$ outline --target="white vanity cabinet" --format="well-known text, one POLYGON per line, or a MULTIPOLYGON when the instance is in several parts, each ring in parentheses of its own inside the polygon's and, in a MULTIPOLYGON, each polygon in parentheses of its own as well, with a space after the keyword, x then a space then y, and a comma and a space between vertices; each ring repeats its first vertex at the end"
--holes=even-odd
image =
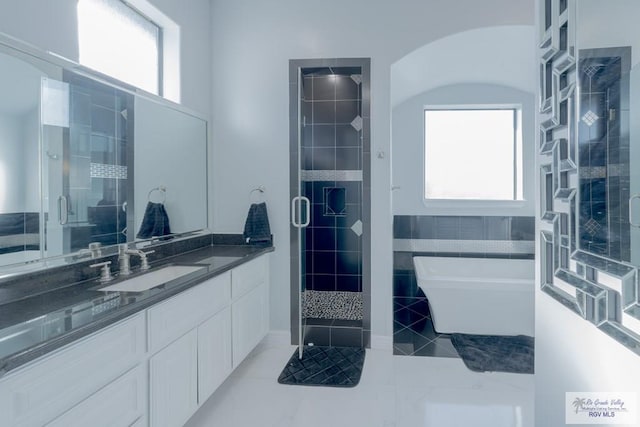
POLYGON ((150 389, 150 424, 155 427, 173 427, 182 426, 193 414, 213 393, 232 371, 231 355, 231 328, 230 309, 227 307, 175 341, 150 358, 149 367, 150 389))
POLYGON ((231 298, 231 273, 227 272, 206 281, 147 310, 149 346, 151 357, 149 361, 150 401, 150 424, 155 427, 177 427, 183 425, 204 401, 230 372, 231 344, 230 322, 224 321, 231 298), (206 392, 206 397, 199 395, 206 392))
POLYGON ((17 369, 0 380, 0 427, 74 427, 78 426, 117 427, 181 427, 213 393, 267 333, 269 317, 268 302, 268 255, 262 255, 225 273, 218 275, 130 317, 17 369))
POLYGON ((150 403, 150 427, 178 427, 183 425, 190 417, 215 391, 233 370, 262 339, 268 331, 268 255, 263 255, 167 300, 147 310, 148 315, 150 403))
POLYGON ((50 423, 46 424, 46 427, 130 427, 135 421, 136 425, 146 425, 147 380, 146 370, 143 363, 123 375, 71 409, 50 423))
MULTIPOLYGON (((41 427, 46 424, 72 426, 83 424, 54 421, 59 417, 79 404, 84 405, 73 414, 87 418, 92 414, 97 418, 105 413, 103 403, 107 406, 117 406, 117 401, 101 402, 85 400, 97 394, 108 400, 105 390, 115 389, 117 394, 122 390, 118 384, 112 388, 107 387, 128 371, 144 365, 146 346, 145 342, 146 328, 144 312, 136 315, 80 340, 17 370, 0 381, 0 425, 15 427, 41 427)), ((127 426, 144 417, 146 412, 146 383, 137 383, 134 391, 128 390, 143 400, 119 409, 126 411, 126 418, 119 424, 108 424, 127 426)), ((62 420, 67 420, 75 417, 63 417, 62 420)), ((92 423, 88 425, 101 425, 92 423)))

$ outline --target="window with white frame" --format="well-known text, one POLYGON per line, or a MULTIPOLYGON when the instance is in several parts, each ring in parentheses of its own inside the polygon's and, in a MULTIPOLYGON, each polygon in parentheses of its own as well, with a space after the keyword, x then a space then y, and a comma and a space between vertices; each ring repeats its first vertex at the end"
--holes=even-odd
POLYGON ((426 200, 463 200, 515 201, 523 200, 521 114, 520 107, 468 107, 455 108, 426 108, 424 112, 424 196, 426 200))
POLYGON ((161 95, 161 60, 162 32, 159 26, 121 0, 78 0, 78 19, 79 63, 152 93, 161 95))

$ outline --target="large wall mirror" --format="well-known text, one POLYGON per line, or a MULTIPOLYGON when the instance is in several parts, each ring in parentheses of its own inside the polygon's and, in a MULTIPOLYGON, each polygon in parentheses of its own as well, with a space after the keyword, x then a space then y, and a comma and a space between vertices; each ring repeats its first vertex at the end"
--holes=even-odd
POLYGON ((91 243, 99 243, 105 253, 120 243, 172 238, 207 229, 207 122, 196 114, 158 97, 138 91, 105 77, 94 74, 75 64, 44 53, 0 34, 0 273, 43 266, 42 260, 56 260, 61 263, 82 259, 91 243))

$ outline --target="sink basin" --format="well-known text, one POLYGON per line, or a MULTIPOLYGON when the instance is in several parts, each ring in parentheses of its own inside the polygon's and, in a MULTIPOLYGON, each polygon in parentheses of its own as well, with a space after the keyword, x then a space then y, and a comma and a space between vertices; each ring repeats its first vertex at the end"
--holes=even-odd
POLYGON ((206 267, 202 266, 187 266, 173 265, 154 270, 149 272, 129 279, 116 284, 101 288, 100 291, 109 292, 142 292, 199 270, 206 267))

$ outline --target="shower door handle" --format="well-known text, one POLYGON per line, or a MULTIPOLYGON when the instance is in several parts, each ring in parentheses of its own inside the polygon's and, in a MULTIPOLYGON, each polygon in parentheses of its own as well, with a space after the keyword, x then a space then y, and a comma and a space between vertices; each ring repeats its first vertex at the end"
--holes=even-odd
POLYGON ((300 197, 301 196, 297 196, 293 198, 292 197, 291 206, 291 225, 297 228, 301 228, 300 222, 296 220, 296 211, 297 213, 296 205, 299 205, 300 197))
POLYGON ((310 223, 310 201, 307 197, 303 196, 300 196, 300 200, 304 202, 305 204, 305 222, 301 224, 301 227, 307 227, 310 223))
POLYGON ((58 205, 59 221, 60 225, 64 225, 68 223, 68 200, 66 196, 62 195, 60 195, 58 199, 58 205))
POLYGON ((303 196, 297 196, 292 199, 291 204, 291 223, 294 227, 298 228, 302 228, 307 227, 310 223, 310 202, 308 198, 303 196), (301 213, 301 205, 303 201, 305 204, 305 222, 301 224, 301 218, 299 218, 301 213))
POLYGON ((636 194, 632 195, 629 200, 629 222, 631 226, 635 227, 640 228, 640 223, 635 223, 633 220, 633 201, 636 199, 640 199, 640 192, 636 194))

